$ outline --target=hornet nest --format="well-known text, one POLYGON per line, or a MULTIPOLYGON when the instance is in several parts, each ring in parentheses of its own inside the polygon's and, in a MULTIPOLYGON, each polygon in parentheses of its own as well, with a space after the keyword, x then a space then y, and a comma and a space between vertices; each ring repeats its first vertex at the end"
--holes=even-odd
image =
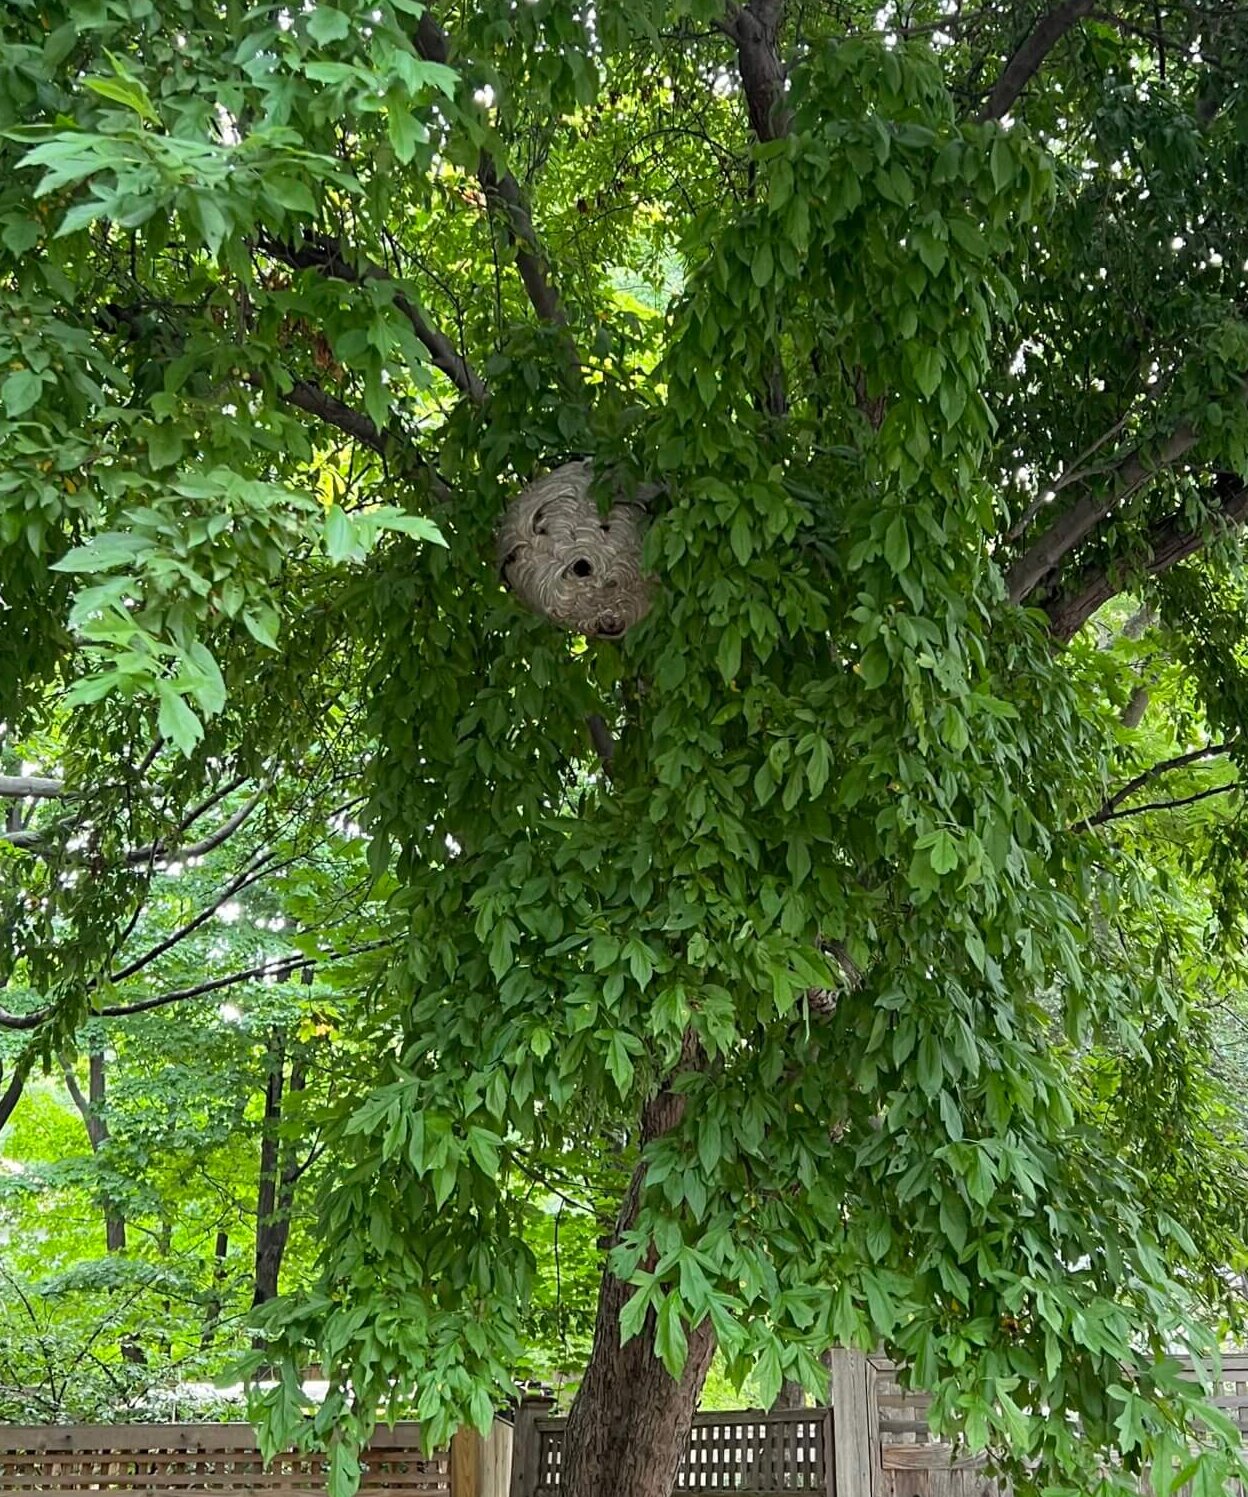
MULTIPOLYGON (((593 467, 588 460, 564 464, 522 489, 505 511, 497 537, 501 577, 525 605, 559 627, 588 637, 618 638, 645 616, 651 606, 654 582, 642 572, 641 557, 646 518, 641 502, 616 502, 604 516, 589 491, 593 467)), ((642 497, 653 497, 657 488, 643 489, 642 497)))

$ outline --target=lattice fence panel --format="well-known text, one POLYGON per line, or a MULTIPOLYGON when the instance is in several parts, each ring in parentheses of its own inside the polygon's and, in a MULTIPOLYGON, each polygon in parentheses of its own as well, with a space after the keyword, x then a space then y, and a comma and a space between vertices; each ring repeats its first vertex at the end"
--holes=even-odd
MULTIPOLYGON (((277 1458, 266 1470, 248 1425, 131 1425, 127 1426, 0 1427, 0 1492, 34 1497, 38 1494, 132 1493, 158 1497, 181 1497, 182 1493, 240 1497, 325 1497, 327 1479, 323 1459, 291 1453, 277 1458)), ((420 1454, 419 1427, 409 1423, 378 1434, 365 1454, 361 1492, 396 1497, 450 1497, 449 1459, 443 1452, 426 1459, 420 1454)))
MULTIPOLYGON (((762 1412, 707 1413, 696 1417, 674 1489, 674 1493, 729 1491, 760 1497, 778 1497, 797 1492, 831 1494, 831 1416, 827 1409, 762 1412)), ((536 1497, 555 1497, 561 1489, 561 1461, 564 1420, 539 1420, 538 1483, 536 1497)))

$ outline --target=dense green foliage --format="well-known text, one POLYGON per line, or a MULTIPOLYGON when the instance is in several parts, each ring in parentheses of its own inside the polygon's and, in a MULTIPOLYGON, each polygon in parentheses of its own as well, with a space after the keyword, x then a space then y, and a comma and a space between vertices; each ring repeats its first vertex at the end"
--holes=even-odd
MULTIPOLYGON (((636 1289, 622 1323, 679 1374, 692 1326, 710 1323, 729 1372, 770 1399, 786 1376, 817 1389, 830 1343, 888 1344, 935 1393, 935 1419, 1050 1493, 1131 1491, 1144 1461, 1161 1493, 1182 1476, 1199 1400, 1166 1354, 1210 1343, 1232 1318, 1248 1196, 1216 1044, 1243 985, 1245 831, 1221 753, 1160 769, 1140 785, 1220 790, 1181 819, 1107 798, 1151 765, 1237 741, 1245 718, 1245 574, 1236 536, 1248 473, 1248 24, 1232 9, 1148 5, 1085 21, 1077 6, 1012 86, 1041 16, 1024 5, 957 10, 675 0, 452 4, 343 0, 294 11, 187 0, 67 0, 9 5, 0 34, 0 607, 0 712, 9 762, 65 781, 0 842, 5 950, 19 1075, 90 1041, 100 1008, 124 1006, 131 922, 170 893, 168 858, 255 796, 229 868, 260 855, 303 859, 273 898, 317 972, 300 1012, 330 1003, 332 1079, 313 1100, 323 1176, 314 1282, 267 1309, 255 1362, 323 1363, 332 1388, 312 1422, 291 1376, 263 1397, 269 1440, 331 1438, 339 1493, 374 1415, 414 1409, 435 1442, 465 1418, 480 1424, 550 1328, 548 1201, 586 1198, 582 1263, 636 1165, 642 1103, 662 1087, 686 1098, 683 1119, 647 1145, 641 1199, 609 1261, 636 1289), (538 472, 587 453, 616 488, 661 484, 647 550, 659 603, 620 645, 567 639, 499 588, 491 540, 508 493, 538 472), (365 825, 372 884, 318 852, 365 825), (1129 586, 1148 608, 1128 629, 1123 601, 1078 635, 1093 608, 1129 586), (585 723, 598 716, 613 742, 603 763, 585 723)), ((245 1109, 256 1061, 204 1020, 219 1108, 245 1109)), ((1208 1494, 1238 1465, 1237 1435, 1213 1417, 1196 1474, 1208 1494)), ((211 944, 184 957, 208 973, 238 964, 211 944)))

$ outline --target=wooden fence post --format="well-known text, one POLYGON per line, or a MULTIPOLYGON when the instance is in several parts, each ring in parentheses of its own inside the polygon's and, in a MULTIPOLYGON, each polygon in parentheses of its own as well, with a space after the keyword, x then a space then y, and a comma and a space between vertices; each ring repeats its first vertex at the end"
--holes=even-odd
POLYGON ((475 1429, 466 1426, 455 1433, 450 1441, 450 1497, 484 1497, 482 1490, 482 1438, 475 1429))
POLYGON ((535 1497, 539 1481, 540 1438, 536 1421, 548 1414, 552 1405, 549 1399, 527 1396, 522 1399, 515 1416, 512 1452, 511 1477, 509 1497, 535 1497))
POLYGON ((835 1478, 835 1497, 876 1497, 878 1484, 875 1480, 875 1468, 878 1462, 878 1430, 873 1419, 869 1385, 870 1367, 865 1353, 837 1348, 829 1356, 830 1381, 829 1398, 832 1405, 834 1438, 832 1468, 835 1478))

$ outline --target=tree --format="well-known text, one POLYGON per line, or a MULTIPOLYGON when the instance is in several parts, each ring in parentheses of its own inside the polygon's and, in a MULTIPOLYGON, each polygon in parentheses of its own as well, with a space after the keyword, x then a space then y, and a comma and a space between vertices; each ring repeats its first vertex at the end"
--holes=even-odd
MULTIPOLYGON (((939 1425, 995 1452, 1019 1489, 1132 1491, 1142 1464, 1174 1478, 1203 1417, 1199 1476, 1213 1490, 1238 1465, 1237 1437, 1177 1379, 1169 1350, 1206 1341, 1229 1310, 1224 1260, 1244 1239, 1244 1191, 1204 1188, 1235 1148, 1201 1023, 1212 986, 1239 978, 1244 914, 1216 850, 1241 845, 1238 799, 1219 782, 1207 865, 1184 868, 1186 901, 1136 823, 1138 786, 1237 762, 1244 719, 1245 303, 1248 27, 1229 6, 824 7, 771 0, 622 0, 609 6, 337 0, 295 12, 142 0, 10 6, 3 29, 4 430, 0 433, 0 682, 12 797, 41 808, 7 833, 13 951, 3 974, 38 994, 19 1075, 78 1034, 152 870, 185 842, 224 782, 262 805, 320 765, 360 796, 378 887, 341 1001, 352 1048, 325 1118, 334 1181, 322 1198, 317 1285, 264 1306, 256 1361, 319 1359, 332 1388, 312 1419, 289 1378, 265 1396, 266 1439, 330 1442, 335 1493, 352 1490, 356 1447, 377 1415, 414 1407, 434 1442, 465 1418, 483 1425, 522 1354, 533 1274, 531 1178, 619 1176, 591 1352, 569 1425, 562 1479, 570 1497, 666 1497, 714 1349, 769 1402, 787 1378, 817 1389, 826 1346, 886 1342, 934 1394, 939 1425), (501 593, 491 543, 506 496, 541 471, 589 455, 604 499, 658 487, 646 549, 657 606, 618 643, 566 638, 501 593), (1137 733, 1142 648, 1174 662, 1189 695, 1158 761, 1137 733), (1083 625, 1130 587, 1153 621, 1102 650, 1083 625), (1179 1064, 1191 1080, 1160 1159, 1151 1101, 1179 1064)), ((324 835, 328 804, 294 803, 302 837, 324 835)))

